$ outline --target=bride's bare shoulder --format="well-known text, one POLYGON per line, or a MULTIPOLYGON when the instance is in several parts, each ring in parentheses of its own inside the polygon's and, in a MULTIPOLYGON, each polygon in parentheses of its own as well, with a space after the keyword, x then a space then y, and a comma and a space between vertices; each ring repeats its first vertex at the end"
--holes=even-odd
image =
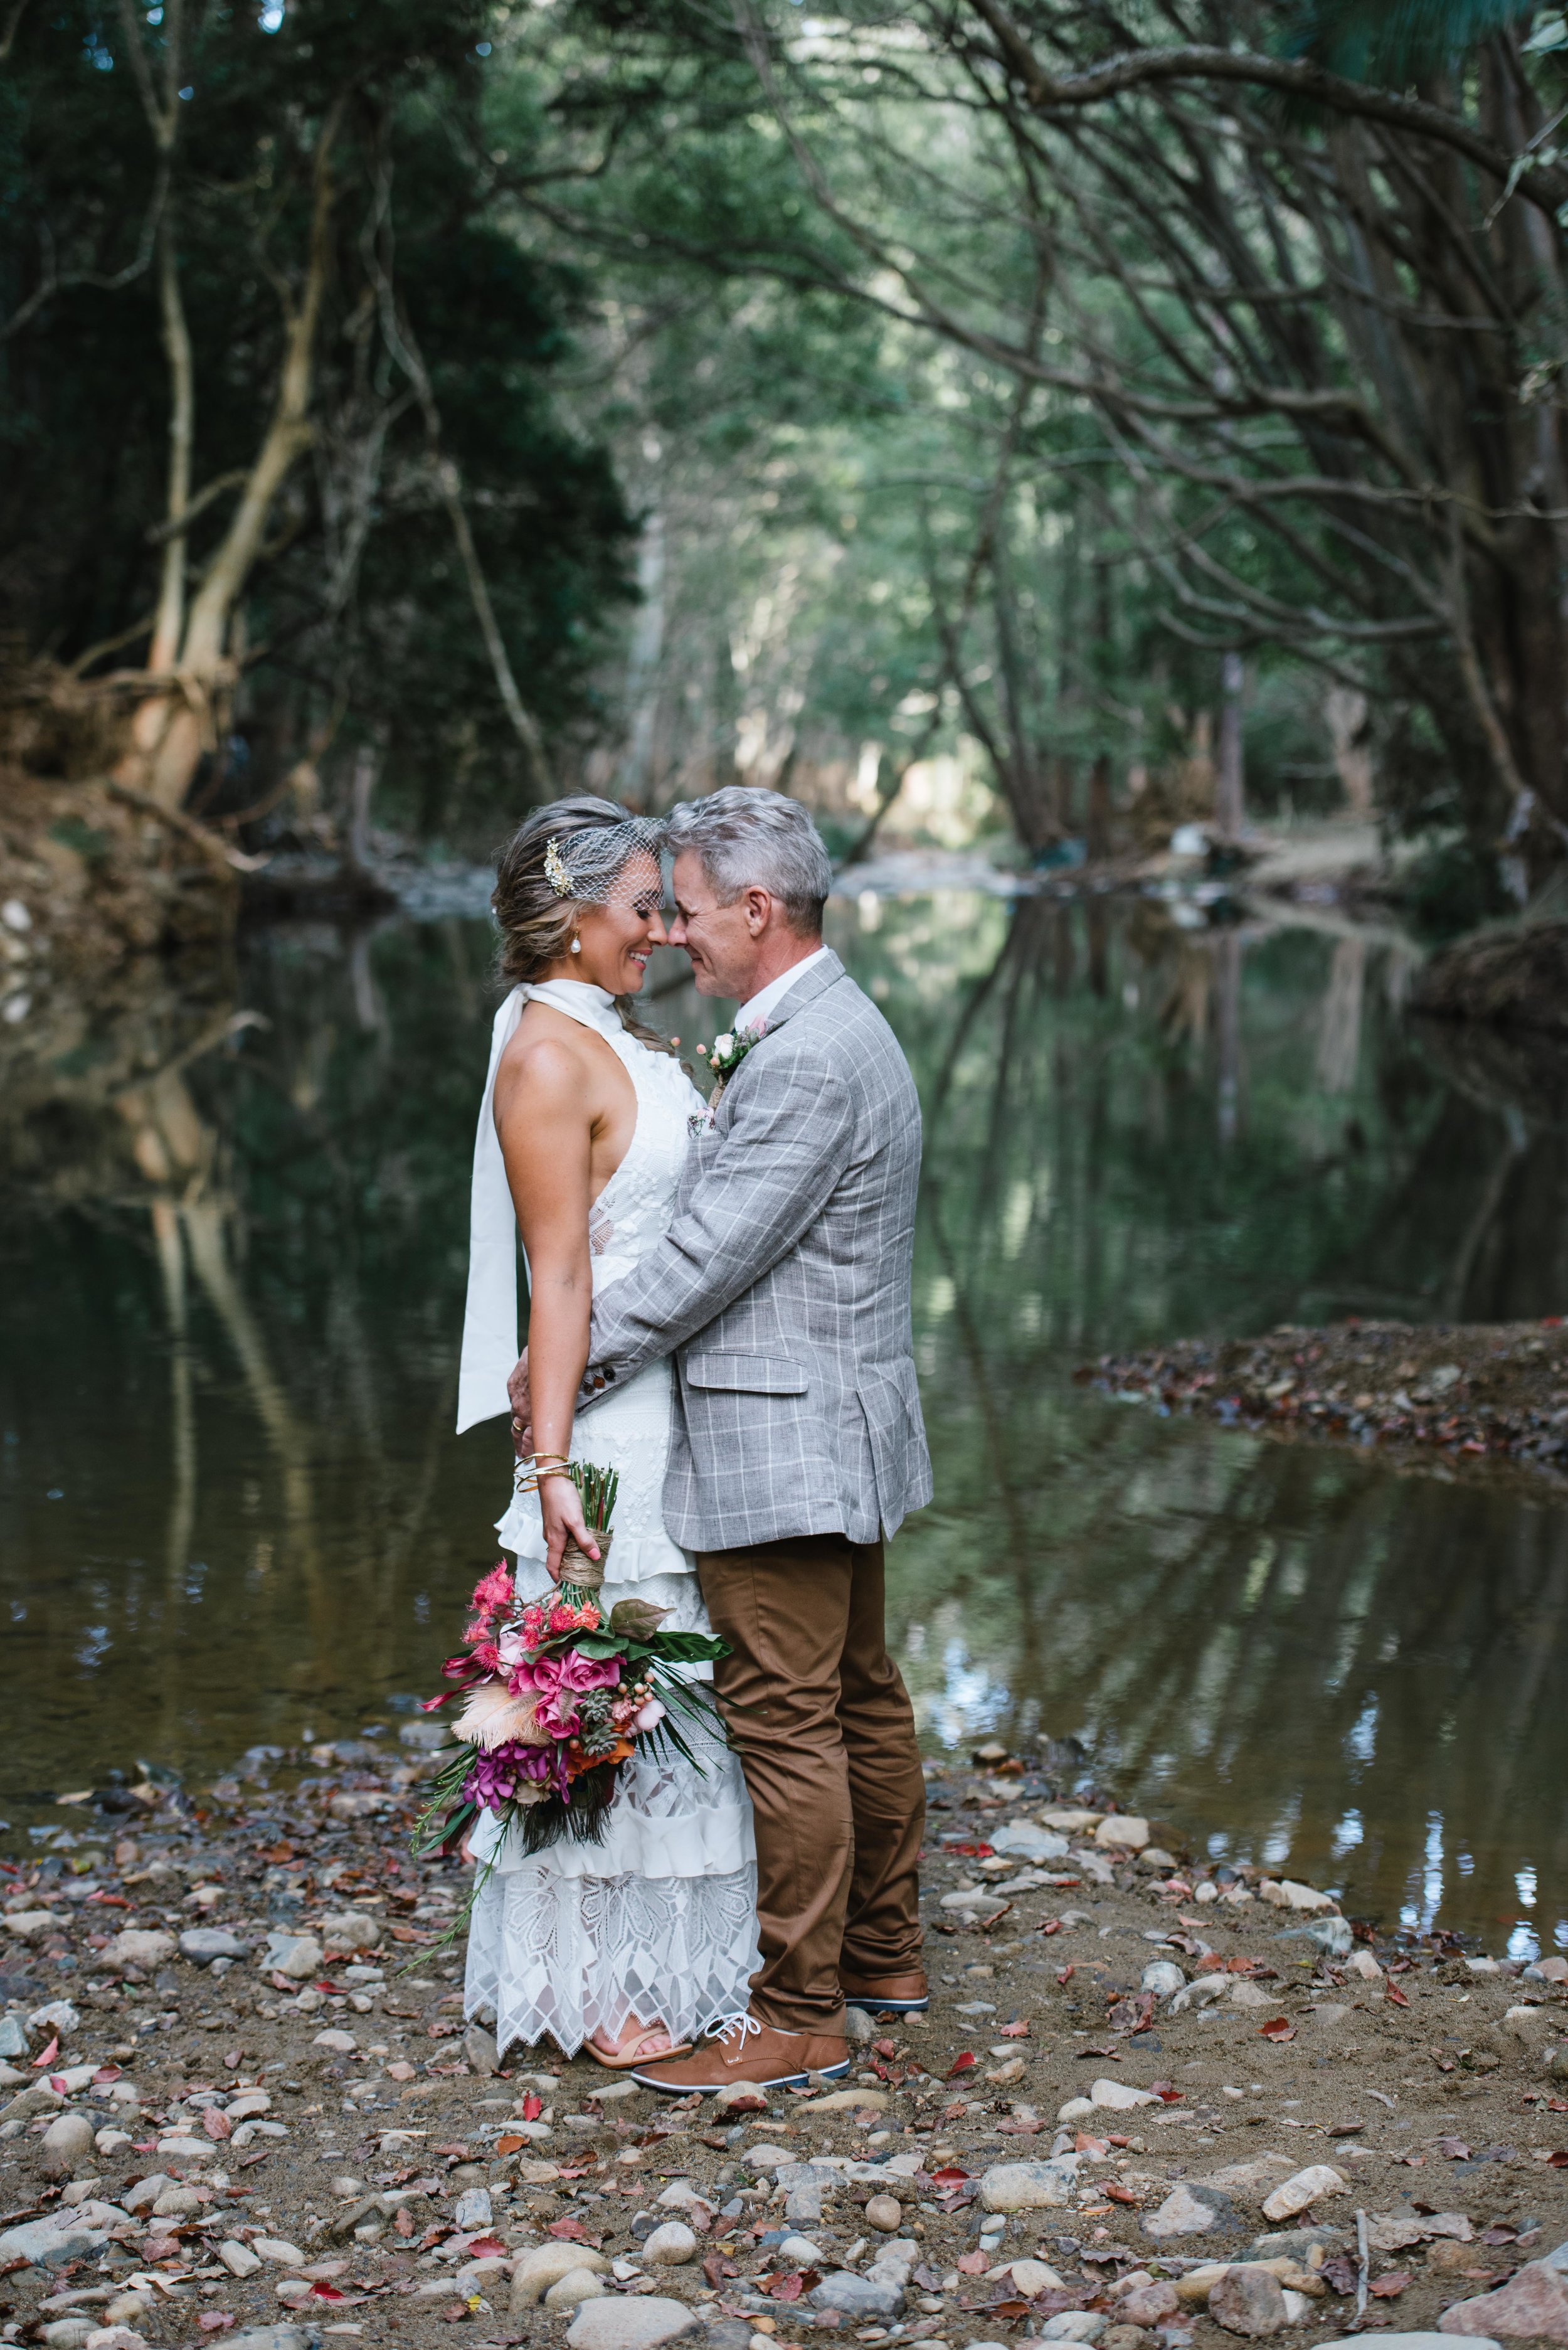
POLYGON ((496 1073, 496 1105, 498 1117, 523 1100, 538 1111, 561 1110, 575 1104, 586 1110, 585 1080, 590 1085, 597 1071, 582 1027, 542 1003, 529 1003, 502 1055, 496 1073))

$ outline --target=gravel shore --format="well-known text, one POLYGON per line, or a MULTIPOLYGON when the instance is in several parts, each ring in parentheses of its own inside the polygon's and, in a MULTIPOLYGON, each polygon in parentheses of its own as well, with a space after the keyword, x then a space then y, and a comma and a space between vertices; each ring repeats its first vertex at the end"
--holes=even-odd
POLYGON ((1443 1461, 1446 1471, 1493 1470, 1501 1463, 1560 1483, 1568 1474, 1568 1326, 1557 1315, 1535 1322, 1487 1325, 1421 1325, 1354 1319, 1319 1329, 1285 1324, 1264 1336, 1214 1342, 1190 1340, 1128 1356, 1105 1356, 1075 1375, 1117 1397, 1284 1438, 1313 1437, 1371 1448, 1397 1461, 1443 1461))
POLYGON ((926 1876, 929 2015, 852 2018, 853 2080, 736 2106, 665 2100, 545 2047, 506 2054, 462 2012, 461 1944, 441 1941, 466 1891, 457 1866, 407 1859, 425 1724, 298 1754, 254 1752, 209 1793, 147 1785, 71 1809, 5 1879, 0 2134, 0 2333, 61 2350, 122 2350, 214 2339, 294 2350, 337 2337, 432 2346, 461 2324, 476 2342, 628 2350, 688 2334, 698 2350, 777 2350, 836 2331, 860 2343, 994 2344, 1096 2339, 1107 2350, 1206 2350, 1234 2334, 1324 2342, 1357 2329, 1449 2329, 1568 2342, 1568 1960, 1513 1964, 1458 1944, 1353 1927, 1324 1895, 1242 1868, 1196 1866, 1176 1824, 1145 1819, 989 1749, 969 1765, 932 1764, 926 1876))

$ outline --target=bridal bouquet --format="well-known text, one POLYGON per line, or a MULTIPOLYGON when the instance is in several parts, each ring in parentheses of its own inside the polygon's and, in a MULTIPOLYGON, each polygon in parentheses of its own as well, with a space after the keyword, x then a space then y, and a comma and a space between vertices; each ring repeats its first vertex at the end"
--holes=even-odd
POLYGON ((665 1610, 636 1598, 622 1599, 606 1616, 597 1602, 610 1545, 617 1474, 587 1463, 566 1468, 583 1496, 584 1513, 601 1555, 597 1563, 569 1542, 559 1587, 522 1599, 504 1562, 476 1585, 464 1651, 448 1659, 441 1670, 452 1688, 423 1704, 432 1713, 461 1694, 463 1707, 413 1838, 414 1854, 455 1851, 485 1810, 517 1829, 529 1854, 567 1835, 583 1842, 599 1842, 620 1770, 646 1739, 658 1751, 665 1741, 699 1770, 680 1723, 717 1729, 710 1690, 683 1679, 675 1668, 722 1658, 728 1644, 711 1635, 659 1630, 665 1610))

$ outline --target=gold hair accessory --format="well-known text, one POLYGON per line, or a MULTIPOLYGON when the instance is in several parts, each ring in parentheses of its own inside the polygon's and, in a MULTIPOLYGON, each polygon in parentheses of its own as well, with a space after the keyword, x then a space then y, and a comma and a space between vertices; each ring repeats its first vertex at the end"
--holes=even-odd
POLYGON ((572 895, 572 880, 556 839, 552 837, 547 841, 544 859, 544 869, 545 877, 556 895, 563 898, 572 895))

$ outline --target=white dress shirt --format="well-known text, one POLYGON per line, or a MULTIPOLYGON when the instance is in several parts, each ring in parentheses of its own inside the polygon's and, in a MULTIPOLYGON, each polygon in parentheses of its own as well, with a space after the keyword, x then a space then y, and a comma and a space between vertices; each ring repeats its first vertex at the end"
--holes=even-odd
POLYGON ((829 951, 825 945, 820 947, 770 982, 746 1003, 736 1014, 735 1029, 753 1026, 764 1020, 803 975, 826 956, 829 951))

